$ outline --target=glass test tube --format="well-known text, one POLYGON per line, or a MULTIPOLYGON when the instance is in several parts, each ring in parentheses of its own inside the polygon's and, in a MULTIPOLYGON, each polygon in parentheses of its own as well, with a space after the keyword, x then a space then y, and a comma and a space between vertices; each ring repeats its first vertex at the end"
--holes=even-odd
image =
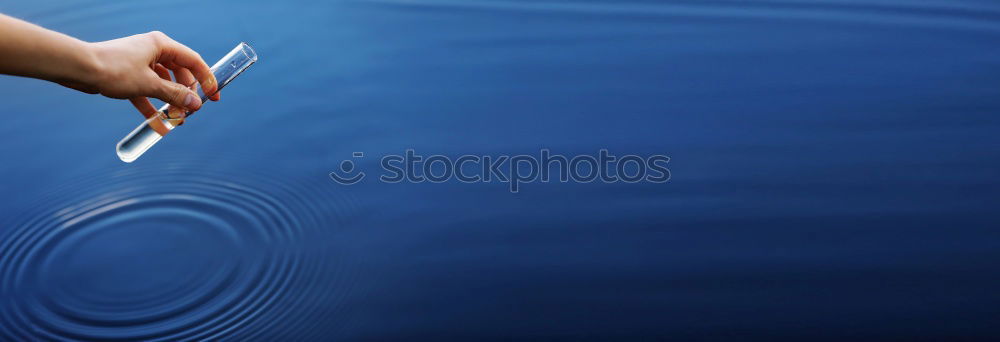
MULTIPOLYGON (((154 115, 141 124, 118 143, 116 149, 118 157, 123 161, 129 163, 135 160, 161 139, 165 135, 177 126, 190 114, 166 104, 154 115)), ((218 91, 228 84, 257 60, 257 54, 246 42, 242 42, 212 66, 211 69, 218 83, 218 91)), ((208 97, 214 94, 204 94, 199 84, 195 90, 202 100, 203 105, 208 103, 208 97)))

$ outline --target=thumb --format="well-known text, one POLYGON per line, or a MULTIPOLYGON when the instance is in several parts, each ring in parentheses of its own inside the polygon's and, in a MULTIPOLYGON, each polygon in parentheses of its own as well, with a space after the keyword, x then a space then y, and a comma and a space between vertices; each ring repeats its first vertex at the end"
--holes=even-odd
POLYGON ((192 90, 178 83, 157 78, 159 84, 154 91, 152 96, 173 106, 186 109, 188 111, 196 111, 201 107, 202 103, 197 94, 192 90))

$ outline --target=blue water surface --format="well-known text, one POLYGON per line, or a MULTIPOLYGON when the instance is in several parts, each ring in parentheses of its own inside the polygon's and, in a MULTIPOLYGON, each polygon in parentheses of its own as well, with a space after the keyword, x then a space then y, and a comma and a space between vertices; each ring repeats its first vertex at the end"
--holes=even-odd
POLYGON ((159 29, 198 51, 211 63, 242 40, 254 46, 261 59, 190 120, 131 165, 118 160, 112 147, 142 119, 128 102, 88 95, 36 80, 0 76, 3 119, 0 138, 0 340, 463 340, 995 340, 1000 337, 1000 179, 1000 2, 980 0, 555 0, 131 1, 4 1, 0 11, 93 42, 159 29), (537 154, 542 148, 566 155, 610 153, 669 156, 669 183, 531 182, 513 194, 503 182, 379 183, 379 157, 406 151, 450 156, 537 154), (350 159, 370 177, 355 185, 339 185, 327 175, 350 159))

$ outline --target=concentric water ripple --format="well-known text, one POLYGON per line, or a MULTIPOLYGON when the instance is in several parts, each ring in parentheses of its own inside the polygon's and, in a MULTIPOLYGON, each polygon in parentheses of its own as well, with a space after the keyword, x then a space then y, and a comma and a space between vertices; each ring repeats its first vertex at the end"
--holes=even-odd
POLYGON ((269 325, 275 319, 287 323, 281 328, 302 331, 318 328, 301 324, 329 324, 329 320, 295 319, 321 309, 326 313, 336 312, 338 300, 350 290, 351 274, 343 268, 348 257, 329 244, 351 217, 352 202, 319 184, 278 183, 273 176, 256 176, 243 172, 236 175, 191 170, 178 166, 135 169, 67 184, 36 206, 37 210, 17 220, 0 241, 0 291, 4 302, 0 317, 0 338, 18 340, 197 340, 222 337, 243 339, 274 332, 269 325))

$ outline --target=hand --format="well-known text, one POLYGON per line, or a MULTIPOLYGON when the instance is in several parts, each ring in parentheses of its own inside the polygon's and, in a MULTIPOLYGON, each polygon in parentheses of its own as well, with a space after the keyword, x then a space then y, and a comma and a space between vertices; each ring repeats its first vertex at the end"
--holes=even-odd
POLYGON ((193 90, 197 80, 205 94, 211 94, 211 100, 219 100, 217 82, 207 65, 197 53, 160 32, 153 32, 97 43, 87 43, 66 35, 14 18, 0 14, 0 73, 48 80, 75 89, 94 94, 99 93, 112 98, 127 99, 147 118, 158 113, 146 97, 154 97, 170 104, 180 113, 194 111, 200 108, 202 102, 193 90))
POLYGON ((146 97, 153 97, 189 112, 197 111, 202 105, 200 98, 194 91, 197 80, 205 94, 213 94, 210 99, 217 102, 221 97, 217 92, 217 82, 209 67, 197 53, 160 32, 154 32, 89 44, 97 63, 96 73, 86 85, 62 83, 69 87, 91 93, 99 93, 110 98, 127 99, 147 118, 156 114, 157 110, 146 97))

